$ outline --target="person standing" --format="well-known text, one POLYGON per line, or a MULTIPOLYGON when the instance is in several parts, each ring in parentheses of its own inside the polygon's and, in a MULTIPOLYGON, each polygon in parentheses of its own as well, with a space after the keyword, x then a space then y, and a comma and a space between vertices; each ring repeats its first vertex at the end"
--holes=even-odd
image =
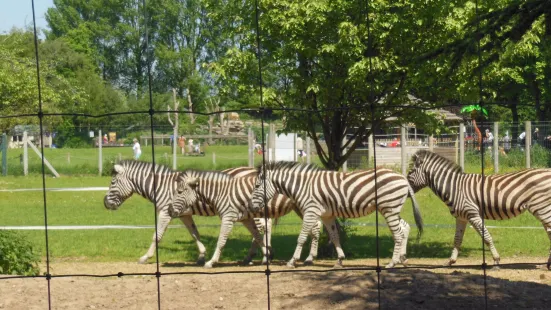
POLYGON ((134 143, 133 148, 134 159, 138 161, 141 155, 141 147, 137 139, 135 137, 133 140, 134 143))
POLYGON ((302 138, 301 137, 297 135, 296 142, 296 147, 298 154, 299 157, 301 161, 303 161, 303 157, 307 154, 304 153, 303 142, 302 138))
POLYGON ((533 145, 537 144, 539 139, 538 140, 539 136, 539 128, 535 128, 535 131, 534 131, 532 139, 533 139, 533 144, 531 145, 533 145))
POLYGON ((182 155, 185 154, 186 138, 184 136, 180 136, 178 140, 178 145, 181 149, 181 153, 182 155))

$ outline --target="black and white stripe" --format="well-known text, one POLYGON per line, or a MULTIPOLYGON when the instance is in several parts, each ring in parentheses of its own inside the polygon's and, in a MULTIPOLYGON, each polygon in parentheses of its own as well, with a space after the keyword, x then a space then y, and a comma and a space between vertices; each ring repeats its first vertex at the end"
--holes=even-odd
MULTIPOLYGON (((463 173, 461 167, 441 156, 429 151, 422 150, 413 155, 413 167, 408 175, 408 180, 415 191, 428 187, 448 205, 451 214, 456 218, 456 231, 454 241, 454 247, 448 265, 455 263, 461 246, 467 223, 470 223, 481 236, 489 247, 493 256, 495 266, 499 265, 500 257, 494 245, 489 231, 484 227, 481 214, 485 219, 494 220, 503 220, 515 217, 527 210, 542 222, 548 236, 551 241, 551 169, 530 169, 506 174, 485 176, 483 181, 482 175, 463 173)), ((547 267, 551 266, 551 249, 547 267)))
POLYGON ((322 170, 313 165, 308 165, 291 162, 277 162, 266 164, 265 168, 261 165, 252 198, 251 212, 256 212, 264 207, 264 188, 266 192, 266 200, 278 193, 284 194, 294 200, 304 217, 302 229, 295 252, 288 265, 293 266, 300 256, 307 234, 315 223, 321 218, 337 251, 338 259, 336 266, 341 266, 344 258, 344 253, 341 248, 335 221, 336 217, 352 218, 365 216, 377 210, 383 215, 393 235, 395 245, 392 260, 386 267, 392 267, 397 263, 406 263, 406 249, 410 226, 400 218, 400 211, 409 194, 412 198, 415 218, 420 233, 422 230, 422 222, 418 208, 413 196, 413 191, 404 177, 388 169, 377 169, 377 176, 374 170, 368 170, 346 173, 322 170), (377 183, 377 190, 378 206, 375 205, 375 177, 377 183))
MULTIPOLYGON (((256 178, 255 176, 221 180, 212 176, 215 172, 211 172, 192 170, 182 172, 178 188, 172 204, 169 208, 169 214, 174 216, 194 214, 213 215, 218 215, 222 222, 216 250, 211 260, 206 263, 205 267, 209 268, 219 261, 220 255, 235 222, 241 222, 253 235, 256 241, 263 249, 265 254, 264 241, 259 235, 255 225, 253 219, 263 218, 265 209, 255 213, 250 212, 248 207, 256 178)), ((296 209, 294 202, 284 195, 275 195, 268 203, 267 218, 278 218, 296 209)), ((320 226, 316 225, 312 233, 313 239, 309 261, 312 261, 317 254, 317 244, 320 226)))
MULTIPOLYGON (((172 218, 168 213, 168 208, 172 201, 172 197, 177 187, 177 181, 180 173, 162 165, 156 165, 154 169, 152 163, 137 161, 123 161, 114 165, 110 187, 104 199, 104 204, 107 209, 116 210, 127 199, 135 193, 140 195, 152 202, 157 198, 156 211, 158 213, 157 222, 157 232, 153 236, 153 241, 148 250, 139 260, 140 263, 144 263, 154 255, 156 244, 155 237, 159 243, 172 218)), ((183 215, 179 217, 196 242, 199 251, 198 264, 202 265, 205 261, 206 248, 200 240, 200 235, 194 222, 191 215, 183 215)), ((242 167, 240 168, 233 168, 222 171, 224 173, 216 174, 216 178, 227 179, 234 177, 244 177, 257 174, 257 169, 242 167)), ((260 220, 257 223, 262 226, 265 222, 260 220)), ((271 231, 268 226, 266 231, 271 231)), ((267 226, 271 225, 270 221, 267 226)))

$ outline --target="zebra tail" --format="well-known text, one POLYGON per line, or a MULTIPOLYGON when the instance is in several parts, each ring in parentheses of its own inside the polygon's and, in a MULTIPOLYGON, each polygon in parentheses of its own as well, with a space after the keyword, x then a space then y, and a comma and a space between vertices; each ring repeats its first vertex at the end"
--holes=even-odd
POLYGON ((423 232, 423 221, 419 208, 418 204, 415 198, 415 193, 412 187, 411 187, 408 182, 408 187, 409 195, 411 198, 412 202, 413 212, 416 224, 418 231, 417 240, 419 240, 423 232))

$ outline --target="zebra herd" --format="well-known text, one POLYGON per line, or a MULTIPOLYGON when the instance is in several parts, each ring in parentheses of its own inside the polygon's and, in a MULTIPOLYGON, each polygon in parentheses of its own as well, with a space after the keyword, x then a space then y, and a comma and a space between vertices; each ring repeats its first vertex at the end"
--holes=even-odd
MULTIPOLYGON (((423 223, 414 193, 427 186, 448 205, 450 212, 456 219, 456 230, 453 250, 447 266, 456 262, 467 223, 471 224, 482 237, 492 252, 495 266, 499 265, 499 255, 485 226, 482 219, 502 220, 512 218, 527 210, 539 219, 551 240, 551 169, 530 169, 514 173, 483 177, 479 174, 464 174, 458 165, 432 152, 422 150, 413 155, 413 166, 406 177, 387 169, 381 168, 347 173, 323 170, 314 165, 291 162, 270 162, 255 168, 244 167, 217 171, 204 171, 189 169, 182 171, 174 171, 164 166, 138 161, 124 161, 115 165, 109 190, 104 199, 105 208, 115 210, 134 192, 155 203, 158 215, 157 230, 147 253, 140 258, 139 262, 144 263, 153 256, 156 245, 161 240, 171 218, 180 218, 196 242, 199 252, 197 263, 209 268, 218 262, 223 248, 235 222, 240 222, 253 234, 253 242, 244 263, 250 263, 259 246, 264 255, 263 262, 274 253, 271 247, 271 221, 294 211, 302 218, 302 227, 294 254, 287 264, 293 268, 301 254, 303 246, 309 234, 312 240, 309 256, 303 263, 311 265, 316 257, 320 232, 323 225, 336 249, 338 258, 335 267, 341 267, 344 256, 335 222, 336 217, 353 218, 366 216, 377 210, 381 213, 392 234, 394 245, 392 260, 385 266, 390 269, 398 264, 407 265, 407 244, 410 228, 409 224, 400 217, 401 209, 409 196, 412 200, 414 218, 420 235, 423 230, 423 223), (211 260, 205 263, 206 248, 202 243, 192 216, 219 216, 222 222, 216 249, 211 260)), ((550 249, 547 267, 551 266, 551 253, 550 249)))

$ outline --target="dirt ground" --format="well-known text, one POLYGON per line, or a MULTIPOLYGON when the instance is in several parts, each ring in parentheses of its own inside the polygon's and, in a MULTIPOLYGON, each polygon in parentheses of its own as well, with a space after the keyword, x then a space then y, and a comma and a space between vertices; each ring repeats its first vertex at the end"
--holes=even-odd
MULTIPOLYGON (((48 282, 44 278, 0 279, 0 309, 47 309, 50 301, 52 309, 158 309, 159 302, 162 309, 268 309, 267 278, 263 272, 264 266, 242 266, 230 263, 223 263, 209 271, 191 264, 167 263, 160 266, 161 275, 158 286, 156 276, 129 275, 121 277, 94 278, 90 277, 71 277, 53 278, 50 283, 51 297, 48 301, 48 282), (256 271, 256 274, 198 274, 204 272, 232 272, 236 271, 256 271), (196 272, 196 274, 166 275, 172 272, 196 272)), ((442 260, 410 259, 411 267, 422 267, 418 269, 406 269, 384 270, 380 276, 381 309, 485 309, 483 272, 478 268, 456 268, 436 269, 430 268, 441 265, 442 260)), ((319 261, 315 267, 300 266, 292 270, 284 266, 284 262, 276 262, 270 267, 274 271, 284 271, 270 275, 269 281, 271 309, 378 309, 377 275, 376 271, 355 271, 307 272, 306 269, 320 271, 330 269, 333 261, 319 261)), ((551 309, 551 273, 538 264, 519 267, 503 267, 499 270, 487 270, 488 309, 551 309)), ((52 262, 50 266, 52 275, 81 274, 155 273, 157 264, 68 262, 52 262)), ((345 264, 347 268, 376 266, 375 260, 346 260, 345 264)), ((545 258, 515 258, 501 263, 532 262, 544 262, 545 258)), ((476 260, 461 259, 460 264, 481 264, 476 260)))

